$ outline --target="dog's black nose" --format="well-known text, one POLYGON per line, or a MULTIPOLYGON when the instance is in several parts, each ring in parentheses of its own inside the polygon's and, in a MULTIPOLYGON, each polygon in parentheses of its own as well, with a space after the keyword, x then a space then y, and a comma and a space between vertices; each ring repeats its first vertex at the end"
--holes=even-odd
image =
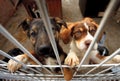
POLYGON ((45 54, 49 53, 50 52, 50 48, 52 48, 48 45, 41 45, 38 50, 39 50, 40 53, 45 54))
POLYGON ((85 44, 87 47, 90 45, 91 41, 92 40, 87 40, 86 39, 85 44))

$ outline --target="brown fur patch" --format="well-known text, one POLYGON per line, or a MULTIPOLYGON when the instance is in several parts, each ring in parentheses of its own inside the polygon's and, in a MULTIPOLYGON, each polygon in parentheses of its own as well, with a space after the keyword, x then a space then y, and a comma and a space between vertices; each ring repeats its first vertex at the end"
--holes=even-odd
POLYGON ((72 28, 74 29, 70 31, 73 31, 71 33, 75 40, 80 40, 84 38, 87 34, 87 30, 84 26, 83 23, 79 23, 72 28))
POLYGON ((60 37, 66 45, 67 44, 68 44, 70 40, 71 35, 70 37, 71 29, 75 24, 76 23, 67 23, 68 28, 66 28, 62 26, 61 30, 60 31, 60 37))
POLYGON ((102 60, 103 59, 106 57, 99 54, 97 54, 96 57, 102 60))

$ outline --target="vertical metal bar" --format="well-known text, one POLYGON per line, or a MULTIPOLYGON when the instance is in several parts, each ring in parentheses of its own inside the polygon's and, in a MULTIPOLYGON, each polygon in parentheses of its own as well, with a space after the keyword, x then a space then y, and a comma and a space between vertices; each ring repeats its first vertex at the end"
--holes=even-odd
POLYGON ((59 56, 59 55, 56 44, 54 36, 52 30, 51 22, 50 21, 47 10, 45 2, 45 0, 35 0, 38 7, 41 13, 41 17, 44 23, 46 29, 51 43, 54 51, 55 53, 55 55, 57 59, 58 63, 60 66, 62 72, 64 75, 62 68, 61 62, 59 56))
POLYGON ((117 2, 117 0, 111 0, 108 6, 108 8, 107 8, 103 17, 98 28, 93 40, 90 45, 83 58, 80 63, 78 68, 74 74, 74 77, 81 66, 88 55, 92 49, 94 44, 96 40, 99 35, 99 34, 103 28, 107 20, 111 13, 114 8, 114 6, 117 2))
POLYGON ((51 74, 52 74, 48 69, 44 68, 40 62, 27 50, 13 37, 5 28, 4 30, 4 28, 0 23, 0 33, 3 35, 10 41, 19 48, 25 53, 32 59, 39 65, 41 65, 43 69, 44 69, 51 74))

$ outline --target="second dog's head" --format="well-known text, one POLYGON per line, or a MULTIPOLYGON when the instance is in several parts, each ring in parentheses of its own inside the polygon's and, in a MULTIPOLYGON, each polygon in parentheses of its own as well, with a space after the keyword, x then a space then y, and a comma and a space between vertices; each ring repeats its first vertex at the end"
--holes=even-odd
MULTIPOLYGON (((47 32, 45 28, 45 26, 42 20, 43 19, 32 19, 28 18, 30 19, 26 19, 19 25, 22 25, 22 27, 27 34, 31 41, 34 47, 35 53, 40 55, 44 55, 48 56, 46 55, 51 56, 49 55, 54 56, 53 52, 54 54, 49 38, 47 32)), ((50 20, 53 32, 56 42, 57 43, 59 39, 59 32, 61 28, 62 24, 63 25, 66 27, 66 23, 62 20, 58 18, 50 18, 50 20)))
MULTIPOLYGON (((98 25, 90 18, 84 18, 82 21, 73 23, 70 24, 67 29, 63 28, 65 29, 61 30, 61 37, 63 41, 63 42, 67 44, 70 40, 73 40, 75 44, 78 49, 84 51, 82 50, 87 50, 87 49, 92 41, 95 33, 98 27, 98 25)), ((97 44, 95 44, 93 49, 97 49, 97 44)))

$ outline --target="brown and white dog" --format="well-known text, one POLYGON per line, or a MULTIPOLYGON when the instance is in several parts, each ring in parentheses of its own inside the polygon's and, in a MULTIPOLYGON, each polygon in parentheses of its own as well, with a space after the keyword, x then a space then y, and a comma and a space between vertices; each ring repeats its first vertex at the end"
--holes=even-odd
MULTIPOLYGON (((69 43, 67 42, 71 41, 70 44, 70 49, 66 59, 65 60, 65 64, 67 64, 73 67, 76 65, 78 65, 80 60, 84 55, 84 54, 89 46, 93 39, 93 37, 98 27, 98 26, 93 20, 89 18, 85 18, 85 19, 79 22, 77 22, 73 23, 68 26, 68 29, 63 29, 61 32, 61 38, 62 38, 64 43, 69 43)), ((97 50, 97 44, 96 42, 93 48, 93 50, 97 50)), ((86 63, 84 64, 89 64, 89 60, 88 60, 84 62, 86 63)))
MULTIPOLYGON (((68 54, 65 60, 65 64, 72 66, 70 67, 74 67, 74 66, 79 64, 85 53, 89 46, 92 41, 96 31, 98 28, 98 24, 92 19, 87 17, 82 20, 82 21, 69 24, 67 29, 65 28, 61 29, 61 37, 64 43, 66 44, 70 42, 70 49, 68 54)), ((87 57, 83 64, 89 64, 91 62, 96 64, 100 63, 104 60, 110 56, 103 56, 100 54, 99 53, 98 49, 97 51, 98 46, 97 42, 96 42, 93 47, 90 53, 87 57)), ((116 56, 112 58, 112 59, 105 63, 116 63, 120 62, 120 55, 116 55, 116 56)))

